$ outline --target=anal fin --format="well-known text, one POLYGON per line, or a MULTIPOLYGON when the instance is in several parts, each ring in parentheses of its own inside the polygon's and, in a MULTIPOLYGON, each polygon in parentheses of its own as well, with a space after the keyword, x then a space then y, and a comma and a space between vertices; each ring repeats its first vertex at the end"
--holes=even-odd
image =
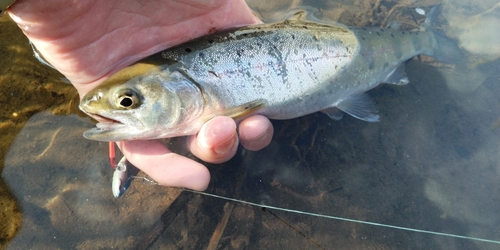
POLYGON ((392 84, 399 85, 404 85, 409 83, 409 81, 405 72, 405 69, 404 64, 400 64, 400 65, 387 75, 385 79, 381 82, 392 84))
POLYGON ((362 94, 355 95, 343 101, 337 105, 337 108, 354 117, 368 122, 378 122, 380 117, 376 114, 377 111, 372 101, 366 93, 360 93, 362 94))

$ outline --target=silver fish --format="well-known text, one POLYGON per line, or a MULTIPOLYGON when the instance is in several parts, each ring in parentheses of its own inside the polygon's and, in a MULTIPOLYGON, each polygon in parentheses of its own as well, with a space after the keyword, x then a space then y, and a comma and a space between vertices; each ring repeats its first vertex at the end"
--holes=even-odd
POLYGON ((436 7, 434 7, 420 29, 413 31, 403 31, 393 28, 361 28, 307 21, 305 12, 299 12, 283 22, 245 27, 206 36, 161 52, 136 63, 115 74, 103 84, 84 96, 79 108, 99 122, 96 127, 84 133, 85 138, 102 141, 113 141, 164 138, 196 134, 204 123, 215 116, 224 115, 239 119, 254 114, 261 114, 273 119, 289 119, 321 111, 333 118, 340 118, 343 111, 357 118, 371 122, 380 121, 373 103, 364 93, 382 83, 403 84, 409 83, 401 63, 419 54, 440 58, 450 52, 449 46, 456 47, 447 38, 432 29, 432 23, 436 16, 436 7))
POLYGON ((112 184, 112 192, 115 198, 117 198, 124 194, 128 187, 130 186, 132 179, 130 172, 130 168, 136 168, 124 157, 122 157, 122 158, 117 165, 113 175, 112 184))

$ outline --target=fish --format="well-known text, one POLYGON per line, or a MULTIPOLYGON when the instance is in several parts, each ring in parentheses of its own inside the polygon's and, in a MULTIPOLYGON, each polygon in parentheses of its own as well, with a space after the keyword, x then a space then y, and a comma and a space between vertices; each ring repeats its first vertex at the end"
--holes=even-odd
POLYGON ((228 116, 238 121, 251 115, 260 114, 272 119, 291 119, 320 111, 337 120, 345 113, 367 122, 378 122, 380 118, 374 104, 365 92, 383 83, 403 85, 409 82, 404 70, 404 62, 420 54, 441 59, 453 61, 452 55, 457 46, 440 32, 433 29, 439 5, 430 10, 427 18, 417 30, 403 31, 396 27, 379 28, 349 27, 341 24, 308 20, 306 12, 300 11, 281 22, 236 28, 208 35, 154 54, 127 67, 113 75, 102 84, 85 95, 79 105, 80 109, 98 122, 97 126, 83 133, 85 138, 100 141, 117 141, 167 138, 197 134, 205 122, 217 116, 228 116))
POLYGON ((123 195, 130 185, 132 180, 132 178, 130 173, 130 169, 131 167, 136 168, 125 158, 127 157, 122 157, 118 164, 116 166, 115 170, 113 174, 112 183, 112 192, 114 197, 117 198, 123 195), (129 166, 128 168, 126 167, 129 166))

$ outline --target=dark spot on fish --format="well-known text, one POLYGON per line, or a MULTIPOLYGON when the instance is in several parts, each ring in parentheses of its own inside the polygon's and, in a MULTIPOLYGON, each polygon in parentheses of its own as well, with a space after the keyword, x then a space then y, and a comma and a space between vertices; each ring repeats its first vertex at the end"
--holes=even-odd
POLYGON ((189 53, 192 52, 191 48, 185 48, 185 52, 189 53))
POLYGON ((414 48, 415 50, 420 51, 422 48, 422 44, 415 39, 413 42, 414 48))
POLYGON ((211 39, 207 41, 210 43, 214 43, 214 40, 211 39))
POLYGON ((295 39, 295 35, 293 33, 291 36, 292 39, 295 39))
POLYGON ((407 34, 403 31, 401 31, 402 34, 407 34))
POLYGON ((363 28, 361 29, 367 31, 367 29, 365 28, 363 28))
POLYGON ((363 36, 361 36, 361 38, 364 42, 365 41, 365 37, 363 36))
POLYGON ((200 55, 198 56, 203 58, 204 56, 204 54, 205 53, 201 52, 198 54, 200 55))
POLYGON ((338 65, 335 65, 334 68, 336 71, 338 69, 338 65))
POLYGON ((396 38, 395 37, 392 33, 391 36, 392 38, 396 38))
POLYGON ((380 36, 380 33, 378 32, 375 33, 379 36, 380 36))
POLYGON ((410 31, 407 32, 411 35, 413 33, 410 31))
POLYGON ((381 32, 385 32, 384 31, 381 27, 380 30, 381 32))
POLYGON ((454 148, 456 153, 461 157, 466 159, 470 158, 470 153, 468 149, 466 147, 458 145, 455 145, 454 148))
POLYGON ((402 53, 401 49, 397 49, 396 48, 395 53, 396 58, 400 59, 402 57, 402 53))
POLYGON ((387 29, 391 29, 391 25, 390 24, 387 28, 387 29))
POLYGON ((370 58, 370 61, 368 67, 371 71, 374 67, 374 62, 373 58, 370 58))
POLYGON ((303 27, 304 29, 308 29, 308 27, 304 25, 303 27))

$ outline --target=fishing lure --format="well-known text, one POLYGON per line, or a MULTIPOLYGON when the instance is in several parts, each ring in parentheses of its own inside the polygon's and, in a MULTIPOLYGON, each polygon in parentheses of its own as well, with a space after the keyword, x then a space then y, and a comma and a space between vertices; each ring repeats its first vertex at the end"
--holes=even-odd
POLYGON ((113 195, 117 198, 124 194, 127 189, 131 183, 132 177, 130 173, 131 168, 135 168, 124 156, 116 165, 115 154, 115 149, 114 142, 109 142, 109 155, 110 163, 111 167, 115 169, 112 180, 112 191, 113 195))

